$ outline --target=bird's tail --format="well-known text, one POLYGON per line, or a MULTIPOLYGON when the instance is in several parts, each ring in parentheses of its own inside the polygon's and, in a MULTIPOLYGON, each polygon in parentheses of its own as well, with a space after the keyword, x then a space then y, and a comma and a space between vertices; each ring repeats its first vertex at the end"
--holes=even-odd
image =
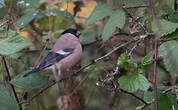
POLYGON ((36 68, 31 71, 25 74, 23 77, 27 77, 28 75, 32 74, 41 70, 40 68, 36 68))

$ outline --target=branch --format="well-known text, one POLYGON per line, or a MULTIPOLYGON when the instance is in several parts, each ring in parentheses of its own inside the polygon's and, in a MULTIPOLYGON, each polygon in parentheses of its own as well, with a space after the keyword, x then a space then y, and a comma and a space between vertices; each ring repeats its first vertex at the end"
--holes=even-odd
POLYGON ((140 8, 146 8, 150 6, 148 5, 141 5, 141 6, 129 7, 127 7, 127 9, 140 8))
POLYGON ((126 46, 130 44, 138 41, 138 39, 134 39, 134 40, 129 41, 115 48, 111 51, 103 56, 93 60, 89 63, 82 67, 77 71, 70 75, 66 77, 61 78, 58 82, 54 81, 48 86, 42 89, 36 94, 33 96, 27 101, 19 102, 19 104, 29 103, 31 101, 36 97, 37 97, 45 91, 57 83, 66 81, 70 79, 72 77, 78 76, 81 71, 94 64, 106 58, 112 54, 114 52, 121 48, 126 46))
POLYGON ((140 36, 140 38, 134 39, 125 43, 120 45, 120 46, 114 48, 114 49, 103 56, 100 57, 93 60, 89 63, 79 69, 79 70, 68 76, 61 78, 58 82, 54 81, 48 86, 42 89, 36 94, 29 99, 28 101, 20 102, 19 104, 29 103, 31 101, 36 97, 37 97, 45 91, 57 83, 62 82, 64 82, 72 78, 73 77, 78 76, 81 71, 94 64, 95 64, 100 61, 106 58, 119 49, 124 47, 128 45, 138 41, 140 40, 144 40, 146 37, 151 36, 152 36, 152 33, 148 33, 148 34, 140 36))
MULTIPOLYGON (((5 68, 6 71, 8 76, 8 79, 10 82, 11 78, 10 73, 8 68, 7 63, 4 56, 2 58, 5 68)), ((19 100, 16 92, 14 86, 10 83, 9 83, 12 89, 14 95, 17 103, 19 103, 19 100)), ((22 110, 22 108, 20 104, 19 105, 20 110, 22 110)))
POLYGON ((162 93, 165 94, 170 91, 178 87, 176 86, 178 85, 173 85, 175 86, 172 86, 164 90, 162 93))

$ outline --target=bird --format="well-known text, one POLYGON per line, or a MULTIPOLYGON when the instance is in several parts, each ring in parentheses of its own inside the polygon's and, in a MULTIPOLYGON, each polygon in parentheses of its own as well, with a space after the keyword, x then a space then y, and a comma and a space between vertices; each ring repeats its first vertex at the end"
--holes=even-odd
MULTIPOLYGON (((30 71, 25 74, 24 73, 24 77, 26 77, 36 72, 38 72, 42 70, 51 69, 53 70, 53 74, 55 70, 58 70, 59 72, 63 70, 66 70, 72 67, 77 64, 80 60, 82 55, 82 46, 80 42, 79 37, 81 34, 82 33, 78 30, 74 28, 70 28, 61 33, 61 35, 56 41, 56 42, 49 53, 47 55, 42 61, 38 67, 30 71)), ((57 77, 56 74, 55 77, 57 77)), ((59 79, 58 77, 57 79, 59 79)))

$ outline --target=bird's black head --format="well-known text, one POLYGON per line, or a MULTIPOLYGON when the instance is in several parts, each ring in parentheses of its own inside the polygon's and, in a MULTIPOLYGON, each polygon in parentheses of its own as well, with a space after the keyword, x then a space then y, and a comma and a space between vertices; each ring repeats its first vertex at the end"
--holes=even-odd
POLYGON ((79 30, 71 28, 68 29, 61 33, 61 35, 63 35, 67 33, 70 33, 76 36, 77 37, 79 37, 81 33, 79 30))

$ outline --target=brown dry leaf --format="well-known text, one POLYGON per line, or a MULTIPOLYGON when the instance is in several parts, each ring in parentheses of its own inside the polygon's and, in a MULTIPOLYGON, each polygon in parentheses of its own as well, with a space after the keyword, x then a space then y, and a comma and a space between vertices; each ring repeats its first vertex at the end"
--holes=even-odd
MULTIPOLYGON (((82 6, 81 4, 80 7, 80 11, 78 11, 75 18, 75 22, 78 24, 84 24, 86 20, 86 19, 91 13, 94 9, 97 4, 96 1, 92 0, 83 0, 82 6)), ((60 9, 62 9, 66 10, 72 14, 74 15, 74 8, 76 7, 75 3, 69 2, 67 3, 62 3, 62 6, 61 4, 60 9)))
POLYGON ((28 41, 33 42, 35 41, 35 37, 32 32, 28 31, 24 31, 20 32, 20 35, 26 38, 28 41))

